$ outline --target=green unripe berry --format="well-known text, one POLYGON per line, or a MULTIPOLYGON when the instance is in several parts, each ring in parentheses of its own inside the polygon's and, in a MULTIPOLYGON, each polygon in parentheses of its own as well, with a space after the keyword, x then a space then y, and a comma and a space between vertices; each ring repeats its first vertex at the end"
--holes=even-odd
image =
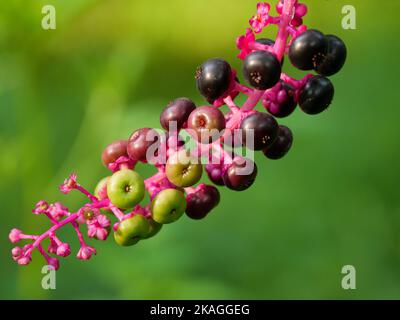
POLYGON ((142 215, 137 214, 131 218, 125 220, 120 223, 116 232, 114 232, 114 236, 115 240, 119 245, 124 246, 130 246, 134 245, 142 239, 145 239, 149 234, 151 230, 150 225, 147 218, 142 215))
POLYGON ((153 199, 151 207, 153 219, 158 223, 163 224, 167 224, 172 223, 178 220, 182 216, 186 209, 186 200, 184 195, 181 191, 174 189, 166 189, 155 195, 157 196, 153 199))

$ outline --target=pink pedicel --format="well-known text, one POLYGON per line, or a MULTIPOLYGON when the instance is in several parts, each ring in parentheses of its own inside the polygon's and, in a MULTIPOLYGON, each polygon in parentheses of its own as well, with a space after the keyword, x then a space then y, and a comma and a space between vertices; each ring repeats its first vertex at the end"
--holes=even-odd
MULTIPOLYGON (((83 194, 89 201, 74 213, 59 203, 50 204, 43 200, 38 202, 33 210, 34 214, 47 216, 51 226, 43 233, 39 235, 32 235, 24 234, 20 229, 12 229, 9 235, 9 239, 13 244, 23 241, 29 241, 27 245, 14 247, 11 251, 13 260, 20 265, 27 265, 31 262, 33 250, 37 250, 44 258, 47 264, 58 270, 60 260, 51 256, 66 257, 70 255, 72 251, 70 245, 57 237, 57 231, 66 226, 74 230, 80 244, 75 257, 81 260, 89 260, 97 253, 96 249, 86 244, 82 230, 85 225, 88 237, 106 241, 111 231, 116 229, 121 222, 138 214, 147 217, 151 216, 150 205, 141 206, 137 204, 132 211, 126 213, 112 204, 108 198, 98 199, 78 183, 78 176, 73 172, 60 187, 60 191, 66 195, 73 191, 77 191, 83 194), (51 242, 45 251, 42 245, 46 238, 51 242), (109 218, 112 214, 116 219, 112 222, 109 218)), ((277 5, 278 16, 272 16, 271 5, 267 3, 258 3, 256 13, 250 20, 250 28, 246 29, 245 34, 237 38, 236 44, 240 51, 238 58, 244 59, 253 52, 259 50, 271 52, 281 61, 284 55, 287 54, 290 43, 299 35, 307 29, 303 24, 303 19, 307 12, 307 7, 296 0, 281 0, 277 5), (270 46, 261 44, 256 42, 256 34, 260 33, 270 24, 278 25, 278 34, 274 44, 270 46)), ((232 69, 232 81, 227 91, 219 98, 214 101, 214 108, 226 105, 230 108, 230 113, 225 116, 227 120, 226 129, 231 130, 239 128, 241 123, 246 116, 255 112, 254 108, 261 100, 264 106, 274 108, 274 104, 284 101, 286 97, 279 82, 272 88, 263 91, 257 90, 239 83, 236 79, 236 71, 232 69), (235 104, 234 99, 240 92, 248 97, 244 105, 240 107, 235 104)), ((155 175, 145 180, 145 187, 152 199, 164 189, 173 187, 166 177, 165 166, 155 163, 158 171, 155 175)), ((206 154, 212 152, 218 153, 223 167, 232 162, 233 156, 221 148, 221 141, 216 141, 207 145, 197 144, 197 148, 193 151, 199 154, 206 154)), ((114 162, 108 164, 108 169, 113 173, 123 169, 135 169, 136 162, 125 156, 121 156, 114 162)), ((297 97, 299 92, 305 85, 309 75, 299 80, 294 79, 282 73, 281 79, 293 87, 297 97)), ((176 139, 170 137, 165 151, 160 154, 167 157, 180 149, 176 139)), ((203 189, 206 185, 202 184, 197 187, 185 188, 185 194, 189 195, 203 189)))

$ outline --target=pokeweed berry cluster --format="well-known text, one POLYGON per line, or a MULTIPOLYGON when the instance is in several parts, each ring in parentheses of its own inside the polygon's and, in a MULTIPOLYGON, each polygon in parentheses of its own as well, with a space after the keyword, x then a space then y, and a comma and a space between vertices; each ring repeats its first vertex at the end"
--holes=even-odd
POLYGON ((176 222, 185 212, 188 217, 198 220, 206 217, 220 202, 220 194, 215 186, 203 184, 196 186, 200 181, 204 167, 210 180, 216 185, 239 191, 245 190, 253 184, 257 175, 257 167, 253 160, 238 154, 236 147, 254 151, 262 151, 268 159, 279 159, 284 157, 292 146, 293 136, 290 128, 278 124, 276 118, 284 118, 293 113, 297 105, 307 114, 318 114, 329 106, 333 98, 334 88, 328 77, 336 73, 342 68, 346 58, 346 47, 338 37, 307 28, 302 22, 308 8, 296 0, 280 0, 276 7, 279 16, 271 15, 269 3, 257 4, 257 13, 250 21, 250 25, 245 34, 237 39, 237 45, 240 51, 239 58, 243 60, 243 76, 250 86, 240 84, 236 72, 224 59, 211 59, 203 63, 196 71, 197 88, 210 105, 197 107, 190 99, 180 98, 173 101, 162 111, 160 118, 162 131, 151 128, 142 128, 132 133, 128 140, 116 141, 106 147, 102 155, 102 162, 113 173, 100 181, 92 194, 80 185, 74 173, 59 188, 65 194, 78 189, 90 201, 74 213, 59 203, 51 204, 41 200, 34 209, 33 213, 46 215, 53 225, 41 235, 28 235, 17 229, 10 231, 9 238, 12 243, 29 240, 28 244, 12 248, 12 258, 21 265, 27 265, 31 261, 33 250, 37 249, 51 266, 58 270, 59 260, 52 255, 65 257, 71 254, 71 247, 56 236, 58 229, 71 224, 81 244, 76 258, 88 261, 97 251, 85 242, 80 226, 86 224, 88 237, 104 241, 113 231, 115 240, 120 246, 130 246, 156 235, 164 225, 176 222), (281 72, 285 53, 293 65, 300 70, 314 70, 318 75, 308 74, 299 81, 281 72), (134 170, 138 163, 152 164, 157 170, 156 174, 145 180, 134 170), (279 26, 276 40, 255 37, 266 27, 271 24, 279 26), (249 96, 243 106, 239 107, 234 101, 239 94, 249 96), (190 143, 181 137, 183 132, 187 132, 194 139, 194 147, 189 148, 190 143), (260 100, 267 112, 259 112, 254 109, 260 100), (150 196, 150 204, 140 205, 147 192, 150 196), (219 108, 224 105, 230 108, 226 115, 219 108), (42 244, 47 238, 49 243, 46 251, 42 244), (117 218, 113 225, 111 217, 117 218))

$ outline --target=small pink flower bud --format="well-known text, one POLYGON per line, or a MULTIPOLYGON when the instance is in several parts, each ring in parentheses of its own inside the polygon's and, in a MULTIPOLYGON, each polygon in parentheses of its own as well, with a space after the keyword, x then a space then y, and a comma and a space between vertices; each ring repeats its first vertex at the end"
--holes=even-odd
POLYGON ((15 247, 11 250, 12 254, 13 260, 16 261, 20 258, 23 252, 22 248, 17 246, 18 247, 15 247))
POLYGON ((56 242, 52 239, 50 239, 50 244, 47 250, 48 252, 52 254, 56 254, 57 252, 58 246, 56 242))
POLYGON ((37 215, 41 214, 46 213, 47 210, 49 206, 47 202, 43 200, 41 200, 36 204, 34 210, 33 208, 32 212, 37 215))
POLYGON ((77 257, 77 258, 81 260, 88 260, 93 256, 91 255, 96 255, 96 250, 93 248, 89 246, 84 246, 83 247, 82 246, 78 252, 77 257))
POLYGON ((21 239, 22 231, 18 229, 14 228, 15 229, 12 229, 9 235, 9 239, 12 243, 16 243, 20 241, 21 239))
POLYGON ((17 261, 19 265, 28 265, 31 261, 31 257, 29 254, 28 256, 24 256, 18 259, 17 261))
POLYGON ((66 257, 70 255, 71 251, 69 244, 65 243, 64 243, 57 247, 56 253, 57 255, 62 257, 66 257))
POLYGON ((55 270, 58 270, 59 268, 59 260, 57 258, 49 257, 47 260, 48 265, 52 266, 55 270))

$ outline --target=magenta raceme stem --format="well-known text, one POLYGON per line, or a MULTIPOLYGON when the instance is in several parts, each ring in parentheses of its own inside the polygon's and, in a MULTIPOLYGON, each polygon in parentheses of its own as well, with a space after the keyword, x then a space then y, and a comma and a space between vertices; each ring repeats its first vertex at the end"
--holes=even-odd
POLYGON ((58 270, 59 262, 53 255, 65 257, 71 254, 71 247, 57 236, 58 230, 70 224, 74 229, 80 245, 76 258, 86 261, 98 252, 87 244, 81 226, 86 225, 88 237, 105 241, 112 231, 116 243, 122 246, 131 246, 156 235, 163 227, 180 219, 183 214, 194 220, 204 219, 220 203, 220 194, 217 187, 200 182, 204 169, 212 184, 236 191, 243 191, 254 185, 258 170, 253 154, 261 151, 268 159, 275 160, 283 158, 293 146, 292 130, 276 121, 292 114, 298 106, 306 114, 315 115, 327 109, 333 100, 334 88, 328 77, 340 71, 346 60, 347 49, 342 40, 333 35, 326 35, 314 29, 309 29, 302 23, 308 8, 297 0, 279 0, 276 5, 277 15, 272 15, 270 3, 257 3, 257 13, 249 20, 250 26, 236 41, 239 51, 238 58, 243 60, 243 76, 247 84, 240 83, 238 73, 224 59, 218 58, 209 59, 198 68, 195 75, 198 89, 209 105, 197 106, 188 98, 179 98, 172 101, 165 107, 160 116, 161 131, 153 128, 141 128, 134 131, 128 139, 115 141, 105 148, 100 158, 111 174, 103 178, 92 193, 79 184, 75 172, 60 186, 61 193, 68 194, 75 189, 83 194, 89 201, 74 213, 59 203, 50 204, 42 200, 36 204, 33 213, 46 215, 52 225, 41 235, 29 235, 16 228, 10 231, 9 238, 12 243, 29 241, 25 246, 12 248, 12 258, 20 265, 29 265, 35 248, 43 256, 47 264, 58 270), (300 70, 312 72, 297 80, 282 72, 283 65, 289 62, 300 70), (158 171, 152 176, 144 180, 135 170, 138 162, 154 166, 158 171), (278 25, 278 32, 275 40, 259 37, 260 33, 270 25, 278 25), (241 93, 248 98, 241 107, 235 100, 241 93), (142 205, 146 192, 150 197, 150 203, 142 205), (42 243, 47 239, 51 241, 46 251, 42 243), (256 111, 260 101, 266 112, 256 111), (244 149, 248 151, 245 157, 237 153, 244 149), (222 106, 227 106, 229 110, 225 115, 222 106))

